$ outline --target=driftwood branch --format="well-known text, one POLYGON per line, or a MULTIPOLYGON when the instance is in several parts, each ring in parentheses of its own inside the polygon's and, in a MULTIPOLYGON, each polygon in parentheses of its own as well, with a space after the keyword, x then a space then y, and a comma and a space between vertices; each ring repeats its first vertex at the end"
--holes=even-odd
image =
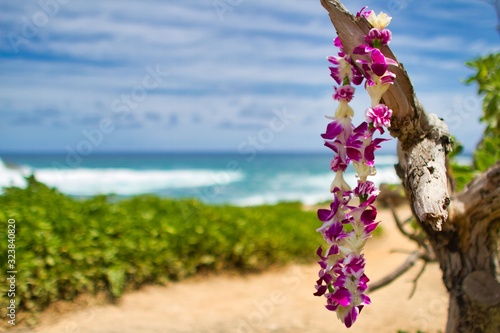
MULTIPOLYGON (((441 230, 448 217, 447 208, 450 202, 446 161, 446 153, 451 150, 451 137, 445 123, 433 114, 426 113, 416 97, 413 87, 403 64, 398 62, 399 66, 390 69, 396 73, 396 80, 383 97, 383 102, 394 111, 389 130, 392 136, 398 138, 399 145, 398 154, 399 158, 398 173, 401 176, 412 205, 412 209, 419 220, 431 230, 441 230)), ((327 11, 347 54, 355 60, 368 57, 352 54, 353 49, 360 44, 364 43, 363 36, 368 34, 371 27, 364 17, 357 18, 350 14, 338 0, 321 0, 322 5, 327 11)), ((384 46, 381 50, 385 56, 397 61, 397 59, 388 46, 384 46)))
MULTIPOLYGON (((426 255, 426 254, 418 250, 414 250, 408 257, 404 262, 391 273, 379 280, 375 282, 370 284, 368 292, 373 292, 391 283, 406 272, 415 265, 416 262, 422 259, 426 262, 430 260, 426 255)), ((415 279, 417 280, 419 276, 415 279)))
POLYGON ((418 281, 424 272, 426 267, 427 267, 428 261, 424 261, 424 263, 421 269, 417 275, 413 280, 413 287, 411 292, 409 296, 410 300, 412 298, 417 288, 417 285, 418 281))
POLYGON ((416 290, 418 280, 425 270, 428 263, 437 261, 436 260, 434 253, 428 242, 424 236, 407 231, 404 226, 410 219, 401 221, 395 210, 394 206, 391 205, 390 209, 391 209, 397 228, 404 236, 413 241, 418 245, 419 249, 412 252, 410 254, 403 264, 401 265, 392 272, 380 280, 371 284, 368 291, 371 292, 381 288, 391 283, 413 267, 418 260, 422 260, 424 263, 421 269, 417 275, 413 280, 413 287, 409 297, 410 299, 416 290))
POLYGON ((428 244, 424 235, 409 231, 405 229, 405 225, 413 219, 413 216, 402 222, 396 212, 395 207, 389 199, 390 208, 397 227, 401 234, 413 241, 420 247, 424 248, 427 252, 431 252, 428 244))

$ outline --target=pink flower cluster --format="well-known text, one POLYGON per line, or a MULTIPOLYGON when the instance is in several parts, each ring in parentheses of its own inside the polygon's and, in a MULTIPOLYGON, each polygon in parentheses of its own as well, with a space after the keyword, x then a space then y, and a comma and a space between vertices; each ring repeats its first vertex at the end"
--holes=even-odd
POLYGON ((396 75, 388 70, 389 65, 398 65, 395 61, 384 56, 379 49, 390 42, 391 32, 386 28, 391 18, 383 13, 377 15, 372 11, 364 12, 364 8, 356 16, 366 18, 373 27, 364 39, 366 43, 355 48, 353 54, 366 55, 367 60, 359 59, 355 61, 345 52, 338 36, 333 44, 341 49, 337 56, 328 56, 328 60, 333 66, 329 67, 332 78, 341 86, 335 87, 333 97, 339 104, 334 116, 326 116, 331 120, 322 136, 326 146, 335 152, 330 167, 335 176, 330 188, 333 198, 330 209, 318 209, 318 217, 322 225, 317 231, 321 233, 327 245, 325 251, 321 246, 318 251, 320 270, 314 295, 326 297, 327 309, 336 312, 338 317, 347 327, 351 327, 364 305, 370 304, 370 299, 365 293, 369 279, 364 273, 365 261, 362 252, 367 240, 378 225, 376 221, 377 211, 373 204, 379 193, 375 184, 366 178, 376 173, 374 153, 386 139, 373 137, 377 130, 382 134, 385 127, 389 127, 392 111, 385 105, 380 103, 382 96, 394 81, 396 75), (348 103, 353 99, 355 90, 351 84, 358 85, 362 83, 365 78, 365 87, 371 99, 371 106, 365 111, 366 121, 355 127, 352 123, 353 110, 348 103), (342 177, 346 169, 351 162, 358 176, 357 185, 353 190, 342 177), (352 204, 351 199, 355 197, 359 198, 359 204, 352 204))

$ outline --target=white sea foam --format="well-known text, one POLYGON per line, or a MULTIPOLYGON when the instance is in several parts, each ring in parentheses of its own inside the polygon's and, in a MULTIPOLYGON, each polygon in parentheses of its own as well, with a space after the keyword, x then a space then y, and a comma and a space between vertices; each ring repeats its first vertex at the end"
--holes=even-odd
MULTIPOLYGON (((298 201, 308 205, 312 205, 332 199, 329 191, 330 185, 335 175, 331 172, 319 174, 303 174, 299 173, 295 174, 285 172, 269 179, 265 191, 257 194, 253 193, 243 197, 231 199, 231 203, 240 206, 252 206, 266 204, 273 204, 285 201, 298 201)), ((393 167, 382 167, 377 170, 377 174, 370 178, 378 187, 382 183, 399 183, 400 181, 393 167)), ((349 185, 353 188, 357 185, 357 177, 352 173, 346 173, 345 178, 349 185)))
POLYGON ((30 175, 30 170, 24 167, 18 168, 8 168, 0 158, 0 194, 2 188, 11 186, 18 187, 24 187, 26 184, 24 177, 30 175))
MULTIPOLYGON (((87 196, 113 193, 126 196, 147 193, 156 193, 162 195, 198 196, 202 200, 212 203, 219 203, 224 202, 237 205, 246 206, 265 204, 272 204, 283 201, 298 201, 310 205, 325 201, 331 198, 329 187, 335 175, 331 172, 313 173, 309 171, 292 170, 288 169, 277 173, 266 173, 255 170, 240 170, 236 171, 217 169, 140 170, 121 168, 103 168, 99 169, 83 168, 70 169, 42 168, 33 170, 27 167, 15 168, 7 168, 0 159, 0 192, 2 187, 13 186, 23 187, 27 184, 24 178, 33 172, 38 180, 67 194, 81 196, 87 196), (215 186, 217 190, 211 189, 203 190, 201 188, 215 186)), ((378 167, 377 175, 370 178, 378 186, 382 183, 396 183, 400 181, 391 165, 378 167)), ((348 170, 345 176, 346 180, 352 188, 356 186, 357 180, 353 172, 348 170)))
MULTIPOLYGON (((329 186, 335 175, 332 171, 316 175, 306 174, 289 174, 285 173, 277 176, 270 180, 270 187, 278 189, 284 186, 295 188, 320 188, 327 184, 329 186)), ((399 183, 400 181, 393 167, 382 167, 377 169, 376 175, 369 178, 372 181, 378 186, 383 183, 399 183)), ((357 183, 357 178, 355 174, 351 172, 346 172, 344 178, 351 187, 355 187, 357 183)))
POLYGON ((275 204, 279 202, 284 202, 297 201, 302 203, 306 205, 313 205, 331 199, 331 194, 326 191, 312 193, 296 192, 281 192, 283 193, 272 192, 264 193, 260 195, 253 195, 238 199, 235 200, 231 203, 238 206, 254 206, 266 204, 275 204))
MULTIPOLYGON (((84 168, 66 169, 45 168, 34 170, 34 174, 37 180, 57 189, 64 193, 72 195, 88 195, 116 193, 122 195, 132 195, 144 193, 149 193, 164 189, 172 189, 193 188, 207 186, 224 185, 244 179, 243 173, 236 171, 226 171, 189 169, 177 170, 148 170, 112 169, 88 169, 84 168)), ((32 171, 26 168, 20 169, 9 169, 0 161, 0 187, 12 186, 25 187, 26 183, 23 176, 29 175, 32 171)))

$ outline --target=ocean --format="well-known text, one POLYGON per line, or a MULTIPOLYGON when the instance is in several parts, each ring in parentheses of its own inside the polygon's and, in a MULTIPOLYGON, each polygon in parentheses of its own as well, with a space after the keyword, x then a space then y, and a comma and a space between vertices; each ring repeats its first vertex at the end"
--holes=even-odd
MULTIPOLYGON (((0 154, 0 191, 7 186, 25 187, 25 177, 32 174, 40 181, 66 194, 77 197, 86 197, 98 194, 115 194, 118 198, 144 194, 151 194, 163 197, 182 198, 195 198, 210 204, 230 204, 242 206, 266 204, 272 204, 283 201, 298 201, 310 205, 330 199, 329 187, 334 175, 329 169, 329 163, 332 156, 327 154, 264 153, 253 156, 227 153, 166 153, 164 154, 94 154, 77 159, 64 155, 42 155, 0 154)), ((371 179, 377 184, 401 182, 393 169, 398 157, 394 155, 377 155, 377 175, 371 179)), ((356 180, 353 169, 348 169, 345 178, 351 186, 355 186, 356 180)))

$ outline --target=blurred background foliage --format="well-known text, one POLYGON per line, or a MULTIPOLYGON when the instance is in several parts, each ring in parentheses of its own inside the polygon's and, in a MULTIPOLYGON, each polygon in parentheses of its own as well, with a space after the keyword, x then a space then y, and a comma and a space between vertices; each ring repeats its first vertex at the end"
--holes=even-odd
POLYGON ((500 160, 500 114, 499 110, 500 104, 500 53, 498 52, 479 57, 465 64, 476 72, 464 81, 467 84, 476 84, 478 95, 483 97, 482 114, 480 120, 485 126, 484 133, 473 154, 473 158, 472 165, 460 165, 453 159, 462 152, 463 148, 460 143, 456 143, 454 151, 450 156, 452 163, 452 171, 457 183, 457 189, 460 190, 471 180, 478 174, 484 171, 500 160))

